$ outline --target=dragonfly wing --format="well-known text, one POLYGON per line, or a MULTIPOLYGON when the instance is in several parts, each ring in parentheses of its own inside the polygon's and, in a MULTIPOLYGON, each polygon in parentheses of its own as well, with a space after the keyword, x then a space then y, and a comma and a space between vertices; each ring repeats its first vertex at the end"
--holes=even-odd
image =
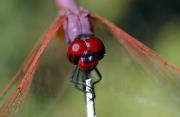
MULTIPOLYGON (((127 33, 125 32, 121 29, 106 19, 102 17, 95 14, 91 14, 91 17, 94 18, 102 23, 110 30, 113 35, 122 46, 132 55, 134 56, 137 61, 141 63, 140 64, 144 65, 144 66, 146 69, 151 68, 151 72, 153 69, 153 67, 158 66, 159 69, 163 70, 167 73, 168 72, 175 72, 175 74, 178 74, 175 78, 179 79, 180 75, 179 76, 180 70, 180 68, 176 67, 175 65, 170 63, 170 62, 166 60, 154 51, 143 44, 127 33)), ((168 75, 165 75, 165 77, 168 77, 168 75)), ((155 70, 154 72, 156 72, 155 70)))
MULTIPOLYGON (((16 100, 20 100, 20 99, 25 92, 27 88, 28 86, 29 88, 30 82, 31 82, 33 77, 32 76, 36 69, 38 65, 39 60, 44 51, 47 47, 50 42, 56 34, 57 32, 63 24, 66 18, 65 16, 58 16, 57 18, 52 24, 47 31, 48 32, 45 32, 33 49, 26 59, 22 66, 18 71, 23 71, 24 73, 22 80, 21 80, 16 89, 13 93, 3 109, 2 108, 1 115, 8 114, 8 112, 11 112, 13 108, 11 107, 12 103, 13 105, 17 103, 16 100)), ((19 72, 18 74, 15 78, 17 79, 18 75, 19 77, 19 72)), ((14 105, 13 107, 15 107, 14 105)), ((13 79, 14 81, 14 78, 13 79)))
POLYGON ((37 63, 34 67, 34 71, 29 75, 30 80, 28 82, 22 79, 18 86, 11 96, 11 97, 6 104, 6 105, 0 114, 0 116, 7 117, 11 117, 15 116, 18 111, 20 104, 24 101, 24 97, 25 98, 28 91, 30 91, 27 89, 30 89, 32 81, 33 74, 34 74, 38 66, 38 65, 37 63))
POLYGON ((47 32, 43 35, 35 45, 31 51, 28 55, 24 62, 17 71, 8 84, 3 90, 0 94, 0 99, 4 98, 3 97, 8 91, 12 86, 18 79, 20 76, 26 72, 28 67, 31 63, 34 57, 37 52, 38 48, 42 45, 45 40, 46 42, 46 40, 51 38, 52 34, 54 35, 53 33, 58 31, 56 30, 60 31, 58 27, 61 27, 58 25, 62 23, 60 22, 63 22, 61 18, 58 17, 49 28, 47 32))
MULTIPOLYGON (((179 81, 180 75, 180 69, 163 58, 154 51, 146 46, 112 23, 106 19, 102 17, 95 14, 91 14, 91 18, 95 19, 98 23, 106 28, 100 31, 108 30, 110 32, 103 33, 102 37, 103 36, 108 38, 109 34, 112 34, 120 45, 116 46, 116 42, 109 46, 113 40, 108 40, 105 44, 112 48, 107 48, 107 55, 105 61, 110 64, 104 63, 105 65, 102 64, 104 72, 103 77, 105 73, 108 78, 103 81, 108 83, 101 85, 105 85, 102 90, 106 88, 103 94, 107 94, 110 95, 107 100, 111 99, 111 103, 103 102, 102 101, 102 105, 107 103, 107 107, 112 104, 113 106, 111 113, 118 116, 122 113, 122 116, 126 115, 127 117, 136 116, 152 116, 151 113, 154 116, 178 117, 180 115, 179 110, 179 102, 180 102, 179 98, 180 80, 179 81), (125 54, 121 53, 125 50, 125 54), (122 55, 129 55, 127 56, 120 56, 122 55), (108 56, 112 54, 114 56, 108 56), (159 108, 162 111, 158 111, 159 108), (107 71, 106 67, 108 66, 107 71), (118 60, 124 61, 122 62, 118 60), (108 60, 112 61, 107 61, 108 60)), ((104 91, 98 92, 100 93, 104 91)))
POLYGON ((32 50, 27 57, 24 62, 16 72, 14 76, 12 78, 8 84, 3 90, 0 94, 0 98, 1 100, 4 96, 13 85, 18 79, 18 77, 19 79, 21 75, 26 72, 27 68, 30 64, 31 63, 36 52, 36 48, 37 48, 41 45, 39 44, 43 41, 40 40, 35 46, 32 50))

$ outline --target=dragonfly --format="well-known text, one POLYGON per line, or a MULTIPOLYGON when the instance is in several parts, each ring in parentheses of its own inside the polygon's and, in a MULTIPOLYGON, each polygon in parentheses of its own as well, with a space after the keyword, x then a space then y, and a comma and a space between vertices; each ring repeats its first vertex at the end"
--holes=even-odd
POLYGON ((68 44, 68 49, 67 53, 69 61, 75 66, 73 72, 71 79, 72 81, 78 89, 83 90, 85 85, 83 83, 86 77, 80 77, 79 72, 83 75, 87 76, 94 70, 98 77, 98 79, 93 83, 96 84, 103 78, 101 74, 97 67, 99 61, 103 60, 105 53, 105 47, 103 43, 99 37, 95 34, 93 22, 97 22, 105 27, 115 38, 119 43, 131 56, 134 59, 143 66, 143 68, 152 74, 155 79, 163 81, 172 82, 173 84, 177 84, 176 87, 178 87, 178 83, 180 77, 179 73, 180 69, 166 60, 154 51, 143 44, 108 20, 79 6, 75 0, 55 0, 60 9, 58 15, 54 21, 43 35, 29 54, 22 65, 18 70, 12 79, 2 92, 0 96, 1 98, 9 91, 20 75, 23 76, 19 83, 17 87, 11 95, 3 108, 2 106, 0 116, 14 116, 16 112, 16 108, 21 105, 21 101, 28 89, 31 87, 35 72, 38 68, 40 60, 45 50, 56 35, 60 35, 61 30, 63 29, 66 40, 68 44))

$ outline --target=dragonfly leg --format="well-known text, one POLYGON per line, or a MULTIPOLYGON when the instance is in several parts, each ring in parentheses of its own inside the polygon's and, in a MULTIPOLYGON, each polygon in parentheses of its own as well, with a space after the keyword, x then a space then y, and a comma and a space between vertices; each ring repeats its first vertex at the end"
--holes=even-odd
MULTIPOLYGON (((78 67, 76 67, 73 72, 73 73, 72 77, 71 82, 74 83, 76 88, 81 91, 87 93, 86 91, 86 87, 87 87, 85 83, 85 80, 90 76, 88 75, 89 73, 82 71, 79 70, 78 67), (81 72, 81 77, 80 75, 81 72)), ((87 86, 91 89, 91 93, 95 91, 92 90, 95 88, 87 86)))
POLYGON ((98 83, 102 80, 102 76, 98 69, 96 68, 94 69, 98 77, 98 79, 97 80, 93 82, 93 86, 94 85, 98 83))
POLYGON ((102 77, 99 71, 96 69, 95 70, 98 76, 99 77, 97 81, 93 82, 92 86, 91 87, 86 85, 86 80, 90 78, 90 72, 85 71, 81 71, 78 67, 77 65, 73 71, 73 73, 71 78, 71 82, 74 83, 76 88, 81 91, 85 93, 92 93, 93 97, 92 96, 92 100, 94 100, 96 96, 95 94, 94 85, 99 82, 102 78, 102 77), (89 92, 86 91, 86 87, 89 87, 90 88, 89 92))
POLYGON ((75 87, 79 90, 84 92, 84 85, 85 85, 82 80, 81 78, 80 80, 80 70, 78 69, 77 73, 77 77, 75 81, 74 80, 75 87))
POLYGON ((84 92, 84 88, 83 88, 85 85, 82 80, 81 80, 79 76, 80 72, 80 71, 77 66, 76 66, 73 72, 73 74, 71 78, 71 82, 75 84, 75 87, 79 90, 84 92))
POLYGON ((73 72, 71 78, 71 82, 76 81, 77 78, 76 73, 78 72, 77 69, 78 71, 78 66, 75 66, 75 69, 74 67, 73 72))

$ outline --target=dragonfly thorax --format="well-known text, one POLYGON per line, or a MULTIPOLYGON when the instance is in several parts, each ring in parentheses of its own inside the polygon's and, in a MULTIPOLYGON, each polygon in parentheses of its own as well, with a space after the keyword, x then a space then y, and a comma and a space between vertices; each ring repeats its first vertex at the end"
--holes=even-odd
POLYGON ((78 15, 70 11, 68 11, 66 15, 67 15, 67 18, 64 24, 64 30, 67 41, 70 43, 74 41, 74 39, 78 38, 78 36, 84 34, 91 35, 93 34, 93 30, 91 29, 93 29, 91 23, 89 19, 89 13, 88 11, 83 9, 79 9, 79 13, 78 15))

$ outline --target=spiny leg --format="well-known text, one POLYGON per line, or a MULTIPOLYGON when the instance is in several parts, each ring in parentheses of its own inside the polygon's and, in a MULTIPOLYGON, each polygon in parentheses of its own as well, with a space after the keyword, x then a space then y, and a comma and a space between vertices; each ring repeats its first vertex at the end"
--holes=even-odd
POLYGON ((87 87, 85 83, 86 78, 87 80, 86 72, 85 71, 81 71, 76 65, 76 67, 73 72, 72 79, 71 77, 71 82, 75 84, 75 87, 79 90, 83 92, 87 92, 85 90, 85 87, 87 87))
POLYGON ((93 85, 97 84, 98 83, 102 80, 102 76, 98 69, 96 68, 94 69, 98 77, 98 78, 94 83, 93 81, 93 85))
POLYGON ((85 84, 81 81, 83 80, 79 78, 82 78, 80 76, 80 72, 81 72, 78 67, 77 65, 73 71, 72 77, 71 78, 71 82, 75 84, 75 87, 79 90, 84 92, 84 89, 82 88, 85 84))
POLYGON ((94 82, 92 83, 92 87, 87 86, 85 82, 86 82, 86 80, 91 78, 91 71, 84 71, 79 69, 77 65, 73 71, 72 78, 71 77, 71 82, 75 84, 75 87, 79 90, 85 92, 83 93, 87 93, 86 91, 86 87, 89 87, 90 89, 90 93, 94 94, 93 95, 93 99, 92 97, 93 100, 96 96, 95 97, 95 92, 94 85, 101 81, 102 80, 102 76, 98 69, 96 68, 94 69, 98 77, 98 79, 94 82))
POLYGON ((73 67, 73 70, 71 78, 71 82, 75 83, 73 82, 76 81, 77 77, 76 75, 78 71, 76 70, 78 70, 78 66, 76 65, 77 66, 73 67))

